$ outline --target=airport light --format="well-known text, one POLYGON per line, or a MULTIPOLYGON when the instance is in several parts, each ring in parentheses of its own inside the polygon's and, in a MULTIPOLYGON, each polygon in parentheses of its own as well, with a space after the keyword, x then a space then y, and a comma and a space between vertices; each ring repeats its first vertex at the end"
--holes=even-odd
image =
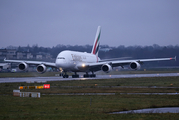
POLYGON ((19 86, 19 89, 23 89, 24 87, 23 86, 19 86))
POLYGON ((85 67, 85 64, 82 64, 82 67, 85 67))
POLYGON ((43 86, 36 86, 36 89, 43 89, 43 86))
POLYGON ((44 89, 50 89, 50 84, 44 84, 43 88, 44 86, 44 89))
POLYGON ((19 86, 19 89, 50 89, 50 84, 45 84, 42 86, 43 85, 39 86, 19 86))
POLYGON ((35 86, 29 86, 29 89, 35 89, 35 86))

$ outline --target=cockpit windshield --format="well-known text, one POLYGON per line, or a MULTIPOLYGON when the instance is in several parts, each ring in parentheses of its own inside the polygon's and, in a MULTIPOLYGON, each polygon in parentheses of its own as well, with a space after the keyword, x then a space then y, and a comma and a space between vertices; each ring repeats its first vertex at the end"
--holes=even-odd
POLYGON ((57 57, 57 59, 66 59, 63 57, 57 57))

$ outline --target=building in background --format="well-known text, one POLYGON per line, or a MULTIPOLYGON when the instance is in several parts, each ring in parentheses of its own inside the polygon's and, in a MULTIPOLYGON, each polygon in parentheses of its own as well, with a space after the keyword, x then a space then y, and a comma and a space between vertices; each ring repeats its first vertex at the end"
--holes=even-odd
POLYGON ((0 49, 0 60, 4 60, 5 58, 8 59, 26 59, 24 60, 28 59, 32 59, 34 60, 38 59, 36 60, 43 59, 52 59, 52 55, 48 54, 50 53, 41 52, 34 54, 33 54, 30 52, 26 52, 18 51, 15 49, 0 49))

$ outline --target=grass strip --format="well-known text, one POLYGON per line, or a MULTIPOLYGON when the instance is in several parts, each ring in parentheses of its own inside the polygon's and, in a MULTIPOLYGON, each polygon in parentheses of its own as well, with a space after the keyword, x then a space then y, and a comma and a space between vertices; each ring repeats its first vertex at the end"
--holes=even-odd
POLYGON ((31 91, 43 93, 47 94, 54 93, 117 93, 114 95, 90 95, 86 96, 76 95, 72 96, 42 95, 41 98, 27 98, 13 97, 12 94, 13 89, 17 89, 18 87, 23 85, 28 86, 39 85, 43 83, 4 83, 0 84, 0 119, 32 119, 36 120, 47 119, 54 119, 52 120, 60 119, 77 120, 81 119, 85 120, 94 119, 132 119, 136 120, 141 119, 155 119, 159 120, 168 119, 176 120, 179 119, 179 114, 166 113, 162 114, 125 114, 115 115, 107 114, 112 112, 119 111, 133 110, 147 108, 170 107, 175 107, 179 106, 179 99, 178 95, 132 95, 118 94, 121 93, 128 93, 126 92, 139 93, 145 92, 152 93, 175 92, 179 91, 179 88, 118 88, 117 86, 168 86, 179 87, 179 77, 159 77, 155 78, 129 78, 94 80, 89 80, 81 81, 83 80, 75 81, 61 81, 47 82, 52 86, 50 89, 36 90, 30 89, 21 91, 31 91), (107 86, 109 87, 97 87, 99 86, 107 86), (73 86, 71 87, 62 87, 64 86, 73 86), (109 86, 116 86, 113 88, 109 86))

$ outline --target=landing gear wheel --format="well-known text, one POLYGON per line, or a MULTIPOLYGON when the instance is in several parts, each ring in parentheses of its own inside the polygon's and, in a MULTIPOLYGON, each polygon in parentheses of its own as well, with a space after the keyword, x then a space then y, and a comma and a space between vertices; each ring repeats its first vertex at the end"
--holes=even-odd
POLYGON ((72 74, 72 78, 79 78, 79 75, 77 74, 73 75, 72 74))
POLYGON ((96 74, 91 74, 90 77, 96 77, 96 74))
POLYGON ((68 78, 70 76, 68 75, 63 75, 63 78, 68 78))
POLYGON ((90 77, 89 74, 84 74, 83 77, 85 78, 89 78, 90 77))

